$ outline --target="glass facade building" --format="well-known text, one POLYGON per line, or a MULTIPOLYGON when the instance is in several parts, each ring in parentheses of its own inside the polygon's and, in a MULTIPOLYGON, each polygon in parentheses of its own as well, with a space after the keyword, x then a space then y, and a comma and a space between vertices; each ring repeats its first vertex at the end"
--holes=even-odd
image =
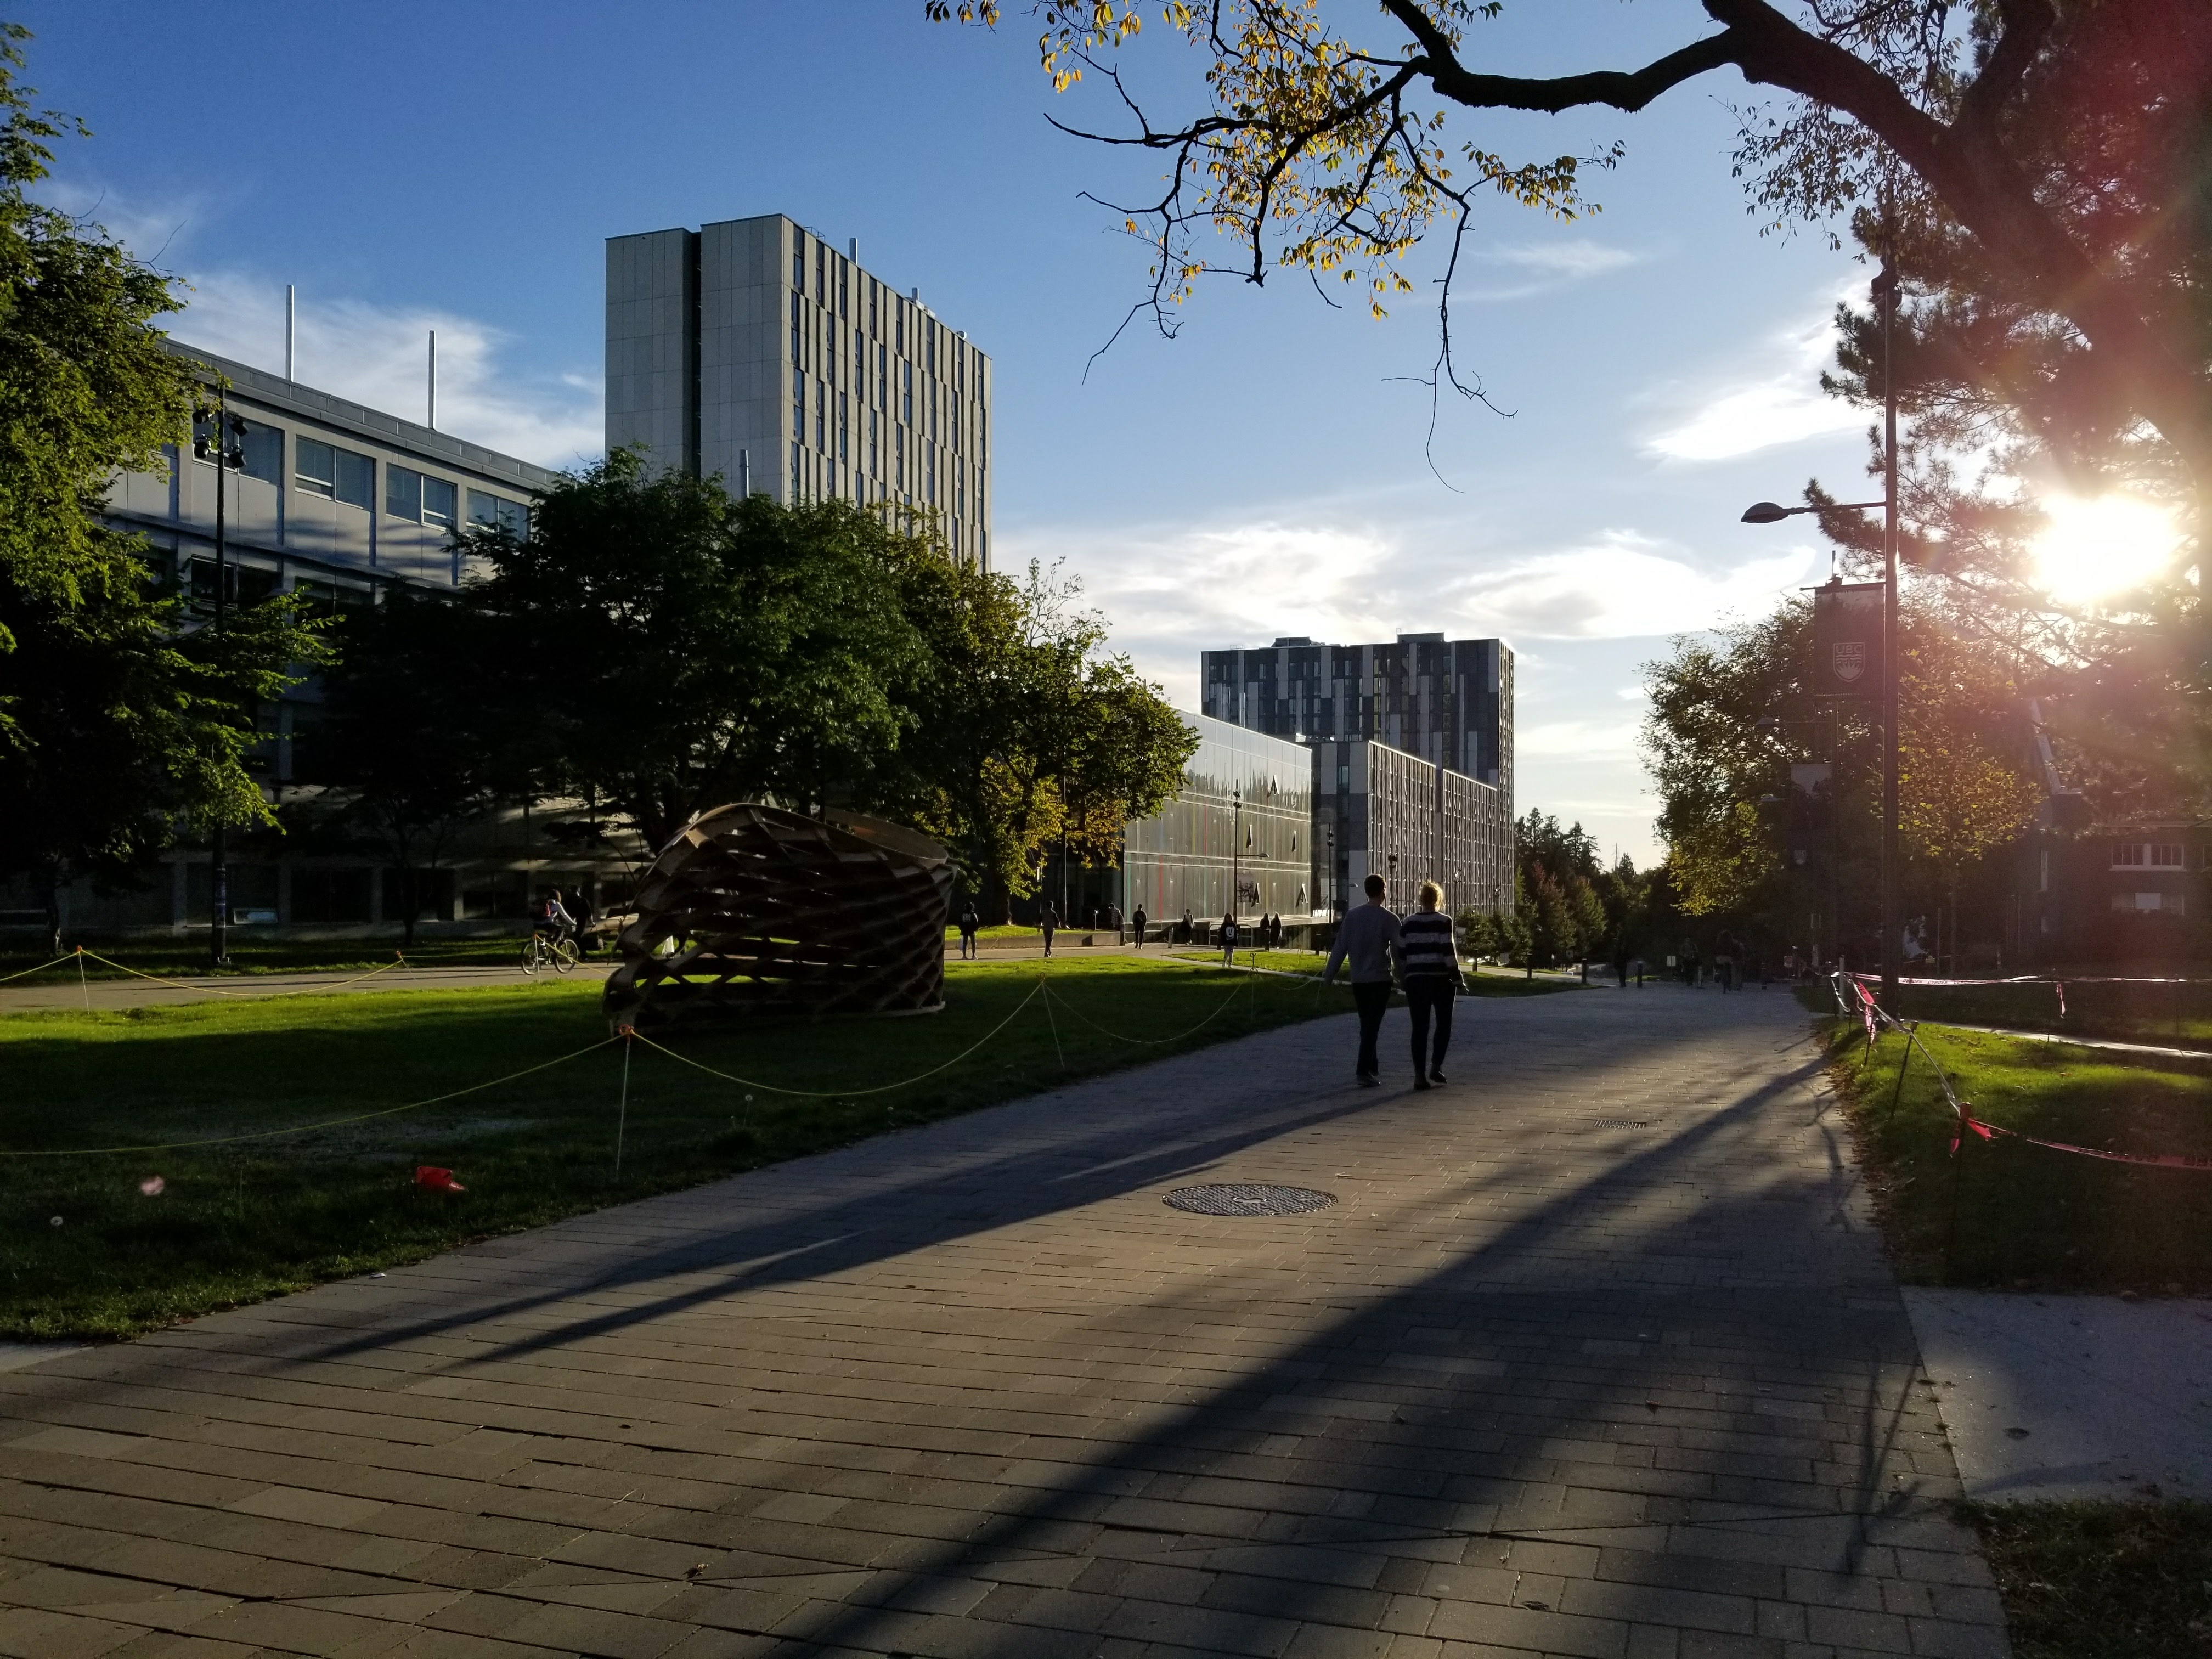
POLYGON ((1202 715, 1185 717, 1200 739, 1177 795, 1154 816, 1126 827, 1119 903, 1127 915, 1141 907, 1153 923, 1178 921, 1186 911, 1198 922, 1218 922, 1231 908, 1243 923, 1278 914, 1290 925, 1321 920, 1314 836, 1313 752, 1301 744, 1202 715))

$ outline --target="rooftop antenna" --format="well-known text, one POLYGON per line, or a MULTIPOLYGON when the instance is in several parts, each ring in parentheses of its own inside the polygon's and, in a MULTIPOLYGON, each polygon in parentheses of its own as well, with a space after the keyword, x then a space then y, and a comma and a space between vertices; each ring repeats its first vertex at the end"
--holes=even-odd
POLYGON ((428 413, 426 425, 434 431, 436 423, 437 361, 435 330, 428 330, 428 413))
POLYGON ((848 257, 853 263, 858 264, 858 239, 854 237, 848 240, 848 257))
POLYGON ((285 379, 289 382, 295 380, 295 333, 296 307, 295 286, 288 283, 286 304, 284 364, 285 379))

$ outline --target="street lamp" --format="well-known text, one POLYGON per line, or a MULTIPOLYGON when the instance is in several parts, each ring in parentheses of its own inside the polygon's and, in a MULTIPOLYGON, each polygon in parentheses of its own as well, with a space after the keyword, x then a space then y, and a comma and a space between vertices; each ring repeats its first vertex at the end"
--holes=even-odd
POLYGON ((1241 788, 1232 789, 1232 884, 1227 915, 1233 920, 1237 916, 1241 897, 1241 788))
MULTIPOLYGON (((218 381, 216 406, 211 410, 203 404, 195 410, 193 450, 197 459, 214 460, 217 488, 216 516, 214 632, 219 642, 225 628, 227 608, 227 471, 243 467, 246 422, 227 410, 227 385, 218 381)), ((229 919, 227 823, 218 815, 212 829, 210 851, 211 900, 210 960, 214 966, 228 967, 228 935, 229 919)))
MULTIPOLYGON (((1881 702, 1883 729, 1883 818, 1880 853, 1880 955, 1883 1000, 1893 1006, 1897 988, 1899 951, 1898 901, 1899 795, 1899 541, 1897 420, 1898 389, 1894 360, 1894 334, 1900 279, 1887 255, 1871 289, 1881 315, 1885 391, 1883 451, 1884 498, 1875 502, 1837 504, 1835 510, 1882 510, 1884 514, 1883 636, 1881 702)), ((1795 514, 1821 510, 1813 506, 1788 507, 1760 501, 1742 513, 1741 522, 1761 525, 1775 523, 1795 514)))

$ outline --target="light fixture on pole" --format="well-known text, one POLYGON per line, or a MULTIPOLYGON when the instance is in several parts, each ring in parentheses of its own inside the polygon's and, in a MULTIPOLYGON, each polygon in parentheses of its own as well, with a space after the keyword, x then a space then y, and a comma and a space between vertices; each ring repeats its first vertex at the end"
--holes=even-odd
MULTIPOLYGON (((1898 916, 1899 793, 1899 544, 1897 417, 1898 388, 1894 368, 1895 319, 1900 283, 1893 264, 1887 256, 1871 289, 1881 317, 1884 386, 1883 462, 1884 497, 1878 501, 1785 507, 1770 501, 1754 503, 1741 514, 1741 522, 1759 525, 1774 524, 1796 514, 1827 510, 1883 510, 1883 575, 1879 585, 1881 600, 1879 694, 1883 735, 1883 798, 1879 879, 1880 958, 1883 1001, 1894 1006, 1901 943, 1898 916)), ((1839 577, 1829 585, 1830 591, 1840 588, 1839 577)), ((1840 935, 1839 920, 1832 918, 1832 925, 1840 935)))
MULTIPOLYGON (((196 458, 215 462, 216 484, 213 629, 219 640, 226 626, 228 577, 227 556, 227 473, 244 465, 243 441, 247 428, 245 420, 227 411, 227 384, 218 380, 216 404, 211 410, 204 404, 195 410, 193 449, 196 458)), ((228 937, 229 917, 227 823, 219 815, 212 828, 210 844, 211 910, 210 963, 217 967, 228 967, 228 937)))
POLYGON ((1226 914, 1233 920, 1237 915, 1241 895, 1241 788, 1232 789, 1232 886, 1226 914))

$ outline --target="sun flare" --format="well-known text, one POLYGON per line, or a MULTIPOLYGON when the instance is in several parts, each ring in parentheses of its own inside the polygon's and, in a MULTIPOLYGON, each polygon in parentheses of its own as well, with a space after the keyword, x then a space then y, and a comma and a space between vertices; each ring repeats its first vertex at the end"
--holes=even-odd
POLYGON ((2165 507, 2140 497, 2112 495, 2097 497, 2055 496, 2043 502, 2049 523, 2034 544, 2036 576, 2053 599, 2063 604, 2093 601, 2151 581, 2170 570, 2180 550, 2181 535, 2172 514, 2165 507))

